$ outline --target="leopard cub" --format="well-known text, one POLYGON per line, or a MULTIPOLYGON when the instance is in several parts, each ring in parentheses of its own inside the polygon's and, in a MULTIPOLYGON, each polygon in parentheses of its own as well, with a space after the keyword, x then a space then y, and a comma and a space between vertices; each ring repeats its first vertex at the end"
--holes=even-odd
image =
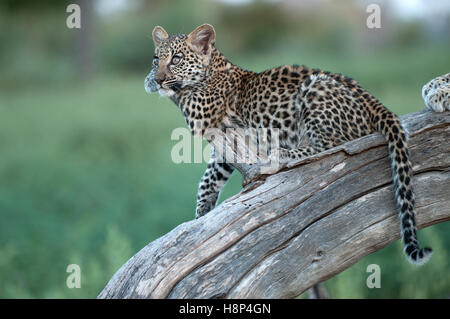
MULTIPOLYGON (((415 264, 424 264, 430 257, 433 251, 429 248, 419 248, 414 208, 415 202, 411 181, 412 171, 407 143, 407 136, 397 116, 388 109, 354 80, 343 75, 296 65, 285 65, 258 73, 246 70, 231 63, 215 46, 216 34, 212 25, 204 24, 189 34, 168 35, 161 26, 155 27, 152 34, 155 47, 152 69, 145 82, 146 92, 156 92, 171 99, 180 109, 192 134, 203 134, 207 129, 216 128, 220 129, 233 128, 278 130, 280 149, 276 150, 281 156, 280 160, 285 162, 306 157, 374 132, 379 132, 385 136, 391 161, 396 201, 400 220, 404 251, 409 261, 415 264)), ((200 217, 214 208, 220 192, 235 168, 213 154, 199 185, 197 201, 196 217, 200 217)))

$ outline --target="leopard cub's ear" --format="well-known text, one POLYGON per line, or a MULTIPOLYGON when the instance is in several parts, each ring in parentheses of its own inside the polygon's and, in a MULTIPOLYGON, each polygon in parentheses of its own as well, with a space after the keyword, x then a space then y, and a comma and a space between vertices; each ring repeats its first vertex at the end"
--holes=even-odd
POLYGON ((167 32, 160 26, 156 26, 153 30, 152 35, 155 46, 159 46, 161 43, 161 42, 165 40, 169 37, 167 32))
POLYGON ((203 54, 207 54, 208 52, 215 42, 215 31, 213 26, 209 24, 203 24, 195 29, 195 30, 188 35, 187 42, 191 48, 195 52, 203 54))

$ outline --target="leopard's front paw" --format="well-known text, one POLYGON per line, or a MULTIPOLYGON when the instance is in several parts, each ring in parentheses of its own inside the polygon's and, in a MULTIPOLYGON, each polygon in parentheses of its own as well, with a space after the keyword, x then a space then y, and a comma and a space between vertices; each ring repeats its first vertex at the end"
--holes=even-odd
POLYGON ((268 158, 271 164, 275 163, 282 164, 288 163, 291 160, 290 155, 288 150, 279 148, 280 149, 273 149, 271 150, 268 158))
POLYGON ((289 155, 287 149, 283 149, 279 148, 281 149, 275 149, 271 150, 267 160, 267 162, 263 163, 260 167, 260 173, 263 174, 269 174, 269 175, 273 174, 277 172, 281 169, 286 166, 286 165, 289 161, 289 155))

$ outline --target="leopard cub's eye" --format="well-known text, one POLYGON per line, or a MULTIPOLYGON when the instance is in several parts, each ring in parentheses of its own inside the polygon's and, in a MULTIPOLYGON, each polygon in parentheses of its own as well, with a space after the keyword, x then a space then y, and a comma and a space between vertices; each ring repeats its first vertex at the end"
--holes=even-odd
POLYGON ((155 56, 154 55, 153 61, 153 65, 156 65, 154 66, 158 65, 159 61, 159 57, 155 56))
POLYGON ((171 63, 175 65, 179 63, 182 59, 182 55, 174 55, 172 59, 171 63))

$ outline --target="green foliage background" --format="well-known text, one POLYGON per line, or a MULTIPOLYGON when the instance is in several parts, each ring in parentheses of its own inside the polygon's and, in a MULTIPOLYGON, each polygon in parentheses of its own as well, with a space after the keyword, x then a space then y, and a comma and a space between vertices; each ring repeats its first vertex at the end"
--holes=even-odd
MULTIPOLYGON (((144 93, 143 81, 150 68, 153 51, 151 31, 155 25, 163 25, 170 33, 189 32, 198 25, 207 22, 216 25, 217 45, 234 63, 256 71, 283 64, 303 64, 345 74, 356 79, 398 115, 422 110, 421 87, 432 78, 448 72, 450 68, 450 44, 447 36, 434 40, 419 21, 401 22, 394 20, 385 29, 369 31, 365 26, 366 13, 353 2, 329 3, 307 13, 283 10, 281 3, 259 1, 243 6, 230 6, 214 1, 141 1, 138 7, 108 16, 94 14, 94 70, 90 75, 80 74, 76 59, 76 31, 65 27, 67 1, 48 1, 41 7, 26 1, 5 1, 0 8, 0 128, 0 298, 94 298, 120 266, 146 244, 194 217, 197 184, 206 164, 174 164, 171 159, 171 150, 175 142, 170 139, 172 129, 186 126, 178 109, 169 100, 144 93), (66 267, 70 264, 81 265, 81 289, 68 289, 66 267)), ((420 268, 409 265, 403 256, 399 241, 367 257, 325 283, 333 298, 441 298, 450 296, 450 235, 448 222, 419 231, 421 240, 435 249, 432 261, 420 268), (380 265, 382 272, 381 289, 368 289, 366 267, 373 263, 380 265)), ((240 191, 241 177, 235 173, 221 196, 222 200, 240 191)))

